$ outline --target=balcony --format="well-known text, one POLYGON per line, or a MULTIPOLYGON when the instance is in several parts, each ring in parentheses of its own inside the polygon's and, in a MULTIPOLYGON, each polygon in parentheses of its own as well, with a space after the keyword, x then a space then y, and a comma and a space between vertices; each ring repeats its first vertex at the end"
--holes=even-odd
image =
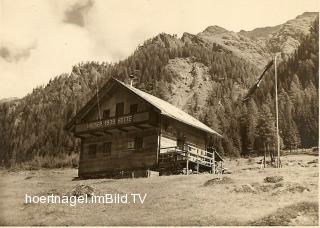
POLYGON ((89 122, 77 124, 75 128, 75 133, 77 134, 97 132, 102 132, 108 134, 109 130, 111 132, 115 130, 122 131, 128 131, 131 129, 141 129, 148 128, 153 124, 154 124, 153 118, 151 118, 151 116, 150 112, 139 112, 141 113, 128 114, 120 116, 108 118, 107 119, 97 120, 89 122))

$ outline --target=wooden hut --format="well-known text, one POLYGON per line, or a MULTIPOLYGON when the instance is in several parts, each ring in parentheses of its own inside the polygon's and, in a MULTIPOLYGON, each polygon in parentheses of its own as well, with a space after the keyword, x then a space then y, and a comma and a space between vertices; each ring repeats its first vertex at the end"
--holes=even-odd
POLYGON ((212 148, 207 148, 209 137, 221 137, 221 135, 198 120, 174 106, 165 101, 115 79, 111 78, 103 87, 76 115, 66 126, 65 129, 74 133, 74 136, 81 139, 81 149, 78 175, 81 177, 102 175, 106 176, 143 175, 148 170, 173 173, 190 170, 215 172, 217 163, 223 161, 220 155, 212 148))

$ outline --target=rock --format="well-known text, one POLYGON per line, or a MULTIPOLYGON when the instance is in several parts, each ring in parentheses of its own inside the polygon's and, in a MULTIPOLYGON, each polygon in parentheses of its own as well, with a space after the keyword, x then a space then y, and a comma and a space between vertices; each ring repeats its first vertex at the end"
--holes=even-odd
POLYGON ((288 194, 288 192, 293 193, 306 193, 311 191, 310 189, 298 183, 291 183, 287 185, 289 186, 278 186, 280 187, 276 188, 276 191, 271 194, 274 195, 278 195, 282 193, 284 193, 288 194))
POLYGON ((270 185, 271 184, 267 184, 265 185, 261 185, 256 189, 263 192, 268 192, 272 190, 273 188, 274 190, 274 186, 270 185))
POLYGON ((69 194, 71 196, 76 196, 76 197, 88 195, 86 196, 90 197, 94 195, 94 188, 88 185, 83 184, 79 184, 81 185, 77 185, 74 189, 73 188, 69 194))
POLYGON ((204 186, 208 186, 218 184, 226 184, 233 183, 233 180, 229 177, 224 177, 222 178, 214 178, 209 180, 204 183, 204 186))
POLYGON ((314 159, 314 160, 307 162, 307 164, 318 164, 318 159, 314 159))
POLYGON ((229 170, 226 170, 226 168, 223 172, 223 174, 231 174, 233 173, 229 170))
POLYGON ((234 191, 243 193, 257 193, 256 189, 250 184, 246 184, 244 185, 243 185, 239 188, 235 188, 234 191))
POLYGON ((245 184, 247 185, 243 185, 242 188, 245 192, 255 192, 255 188, 251 185, 249 184, 245 184))
POLYGON ((292 193, 298 193, 296 192, 302 193, 309 192, 310 190, 310 189, 302 185, 298 184, 293 184, 287 188, 287 192, 288 191, 292 193))
POLYGON ((277 183, 274 185, 274 189, 275 188, 283 187, 284 186, 283 183, 277 183))
POLYGON ((266 177, 264 180, 265 183, 277 183, 283 180, 283 177, 281 176, 268 176, 270 177, 266 177))

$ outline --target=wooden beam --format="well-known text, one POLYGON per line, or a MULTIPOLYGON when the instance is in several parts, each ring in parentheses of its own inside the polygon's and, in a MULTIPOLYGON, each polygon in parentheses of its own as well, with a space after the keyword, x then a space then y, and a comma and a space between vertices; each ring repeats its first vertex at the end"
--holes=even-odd
POLYGON ((112 133, 105 130, 102 132, 106 135, 112 135, 112 133))
POLYGON ((94 132, 92 132, 88 134, 90 134, 90 135, 98 137, 103 136, 101 134, 94 132))
POLYGON ((120 131, 125 132, 126 132, 127 134, 128 130, 126 130, 120 127, 115 128, 120 131))
POLYGON ((143 130, 147 129, 149 127, 144 127, 134 124, 136 125, 131 125, 134 127, 138 129, 143 130))

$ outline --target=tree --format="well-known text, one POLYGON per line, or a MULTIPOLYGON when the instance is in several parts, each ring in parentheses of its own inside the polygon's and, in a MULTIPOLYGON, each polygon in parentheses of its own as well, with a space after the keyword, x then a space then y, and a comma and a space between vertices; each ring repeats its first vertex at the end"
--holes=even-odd
POLYGON ((300 136, 295 122, 292 116, 292 113, 294 113, 292 102, 289 97, 285 91, 281 91, 281 96, 279 96, 280 112, 280 120, 279 122, 280 134, 283 140, 283 142, 286 148, 290 150, 295 149, 300 146, 300 136))
POLYGON ((240 119, 240 130, 242 146, 241 151, 241 155, 244 156, 252 155, 254 150, 255 134, 255 129, 257 124, 258 112, 256 105, 254 101, 255 100, 250 100, 248 106, 248 108, 243 109, 242 115, 240 119))
POLYGON ((260 113, 257 125, 255 134, 256 136, 256 148, 260 153, 261 155, 261 149, 265 157, 266 156, 266 152, 270 152, 271 161, 273 162, 275 161, 274 156, 274 151, 273 149, 275 145, 276 140, 275 122, 270 110, 268 106, 267 105, 263 105, 262 107, 262 111, 260 113))

